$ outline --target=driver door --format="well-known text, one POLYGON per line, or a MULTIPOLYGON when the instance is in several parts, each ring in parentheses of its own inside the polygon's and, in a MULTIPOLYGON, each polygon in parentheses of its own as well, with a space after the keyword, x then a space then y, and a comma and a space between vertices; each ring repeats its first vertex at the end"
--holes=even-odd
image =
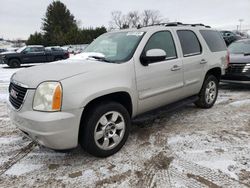
POLYGON ((183 76, 182 61, 178 57, 176 48, 173 36, 170 31, 160 31, 155 33, 150 37, 143 50, 142 55, 145 55, 148 50, 155 49, 161 49, 165 51, 167 56, 165 60, 158 62, 159 61, 150 63, 146 66, 141 64, 139 58, 137 63, 136 61, 136 66, 137 88, 139 97, 138 108, 138 113, 142 113, 149 110, 162 106, 175 101, 179 99, 183 96, 182 92, 184 84, 183 80, 183 76))
POLYGON ((45 62, 46 60, 46 55, 43 47, 27 47, 23 52, 23 63, 36 63, 45 62))

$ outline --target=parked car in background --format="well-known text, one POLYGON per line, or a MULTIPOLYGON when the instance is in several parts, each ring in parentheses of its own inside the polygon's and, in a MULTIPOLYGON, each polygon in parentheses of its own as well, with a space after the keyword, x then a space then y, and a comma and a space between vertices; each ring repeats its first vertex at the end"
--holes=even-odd
POLYGON ((21 64, 37 63, 50 62, 69 58, 69 54, 67 51, 63 50, 52 50, 52 48, 47 48, 47 49, 42 46, 38 45, 33 45, 31 46, 26 46, 21 48, 14 52, 4 52, 0 54, 0 58, 2 61, 2 63, 6 64, 11 67, 20 67, 21 64))
POLYGON ((228 68, 226 69, 226 73, 223 77, 222 75, 222 81, 232 82, 241 83, 250 83, 250 39, 243 39, 235 42, 228 46, 230 47, 228 47, 230 54, 230 62, 228 68))
POLYGON ((241 36, 236 34, 237 33, 235 33, 231 31, 220 31, 220 32, 222 35, 223 39, 224 39, 227 46, 231 44, 233 42, 237 40, 241 39, 241 36))
POLYGON ((58 46, 47 46, 49 47, 45 47, 45 50, 49 51, 47 50, 56 51, 64 51, 64 49, 62 47, 58 46))
POLYGON ((88 45, 89 44, 77 44, 73 45, 68 45, 62 46, 63 49, 68 51, 70 54, 74 54, 75 55, 83 52, 84 50, 88 45))
POLYGON ((9 100, 8 104, 10 116, 13 123, 29 137, 48 147, 55 149, 67 149, 77 147, 78 143, 90 154, 100 157, 107 157, 119 151, 125 143, 130 132, 131 118, 143 113, 183 99, 188 99, 195 103, 198 108, 211 108, 217 99, 218 91, 218 84, 221 76, 224 72, 227 65, 227 51, 225 43, 219 32, 201 24, 192 24, 170 23, 162 25, 117 31, 103 34, 91 43, 83 52, 67 60, 70 63, 56 63, 23 69, 15 73, 11 78, 9 89, 9 100))
POLYGON ((0 51, 0 53, 5 52, 8 50, 4 49, 1 48, 0 51))
MULTIPOLYGON (((8 51, 5 49, 0 49, 0 53, 8 51)), ((0 64, 1 64, 5 63, 1 60, 3 59, 0 59, 0 64)))

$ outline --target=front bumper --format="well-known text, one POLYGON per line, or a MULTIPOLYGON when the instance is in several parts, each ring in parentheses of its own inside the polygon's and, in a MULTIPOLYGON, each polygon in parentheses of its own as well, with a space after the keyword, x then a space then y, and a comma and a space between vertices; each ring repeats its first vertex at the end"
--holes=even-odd
POLYGON ((32 101, 31 97, 33 92, 28 92, 27 97, 22 107, 19 111, 15 110, 8 101, 8 113, 13 124, 15 125, 30 138, 37 141, 40 144, 45 146, 49 148, 60 150, 68 149, 76 147, 78 144, 78 137, 81 115, 83 109, 78 109, 72 110, 65 112, 45 112, 33 111, 31 108, 32 101))
POLYGON ((5 59, 1 58, 0 59, 0 64, 6 64, 5 59))
POLYGON ((222 82, 223 81, 238 82, 250 82, 250 64, 239 63, 237 64, 229 64, 229 66, 227 70, 226 69, 226 74, 221 77, 222 82))

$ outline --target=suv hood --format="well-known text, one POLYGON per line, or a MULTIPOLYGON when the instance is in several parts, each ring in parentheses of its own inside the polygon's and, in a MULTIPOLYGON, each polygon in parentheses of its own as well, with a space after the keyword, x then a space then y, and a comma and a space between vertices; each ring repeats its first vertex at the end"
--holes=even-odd
POLYGON ((243 54, 230 54, 230 63, 250 63, 250 55, 246 55, 246 56, 243 54))
POLYGON ((7 51, 9 52, 4 52, 0 53, 0 55, 6 55, 17 54, 17 52, 13 51, 7 51))
POLYGON ((13 75, 12 79, 29 87, 30 88, 36 88, 41 82, 48 81, 60 81, 80 74, 84 74, 89 72, 96 71, 100 69, 104 69, 108 67, 116 66, 117 64, 101 62, 97 61, 81 60, 62 60, 64 61, 60 61, 43 65, 26 68, 17 72, 13 75))

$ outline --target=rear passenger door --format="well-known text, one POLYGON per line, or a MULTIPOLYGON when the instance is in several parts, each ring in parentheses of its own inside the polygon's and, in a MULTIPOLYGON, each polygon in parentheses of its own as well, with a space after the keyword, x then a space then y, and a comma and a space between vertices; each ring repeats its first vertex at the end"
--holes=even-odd
POLYGON ((198 93, 200 89, 203 82, 204 68, 204 67, 207 62, 208 61, 204 58, 201 44, 195 32, 191 30, 177 30, 177 35, 179 39, 180 44, 182 53, 183 71, 184 73, 183 78, 184 76, 185 95, 188 96, 198 93))
POLYGON ((34 63, 46 62, 46 57, 45 48, 43 47, 35 47, 34 50, 34 63))

